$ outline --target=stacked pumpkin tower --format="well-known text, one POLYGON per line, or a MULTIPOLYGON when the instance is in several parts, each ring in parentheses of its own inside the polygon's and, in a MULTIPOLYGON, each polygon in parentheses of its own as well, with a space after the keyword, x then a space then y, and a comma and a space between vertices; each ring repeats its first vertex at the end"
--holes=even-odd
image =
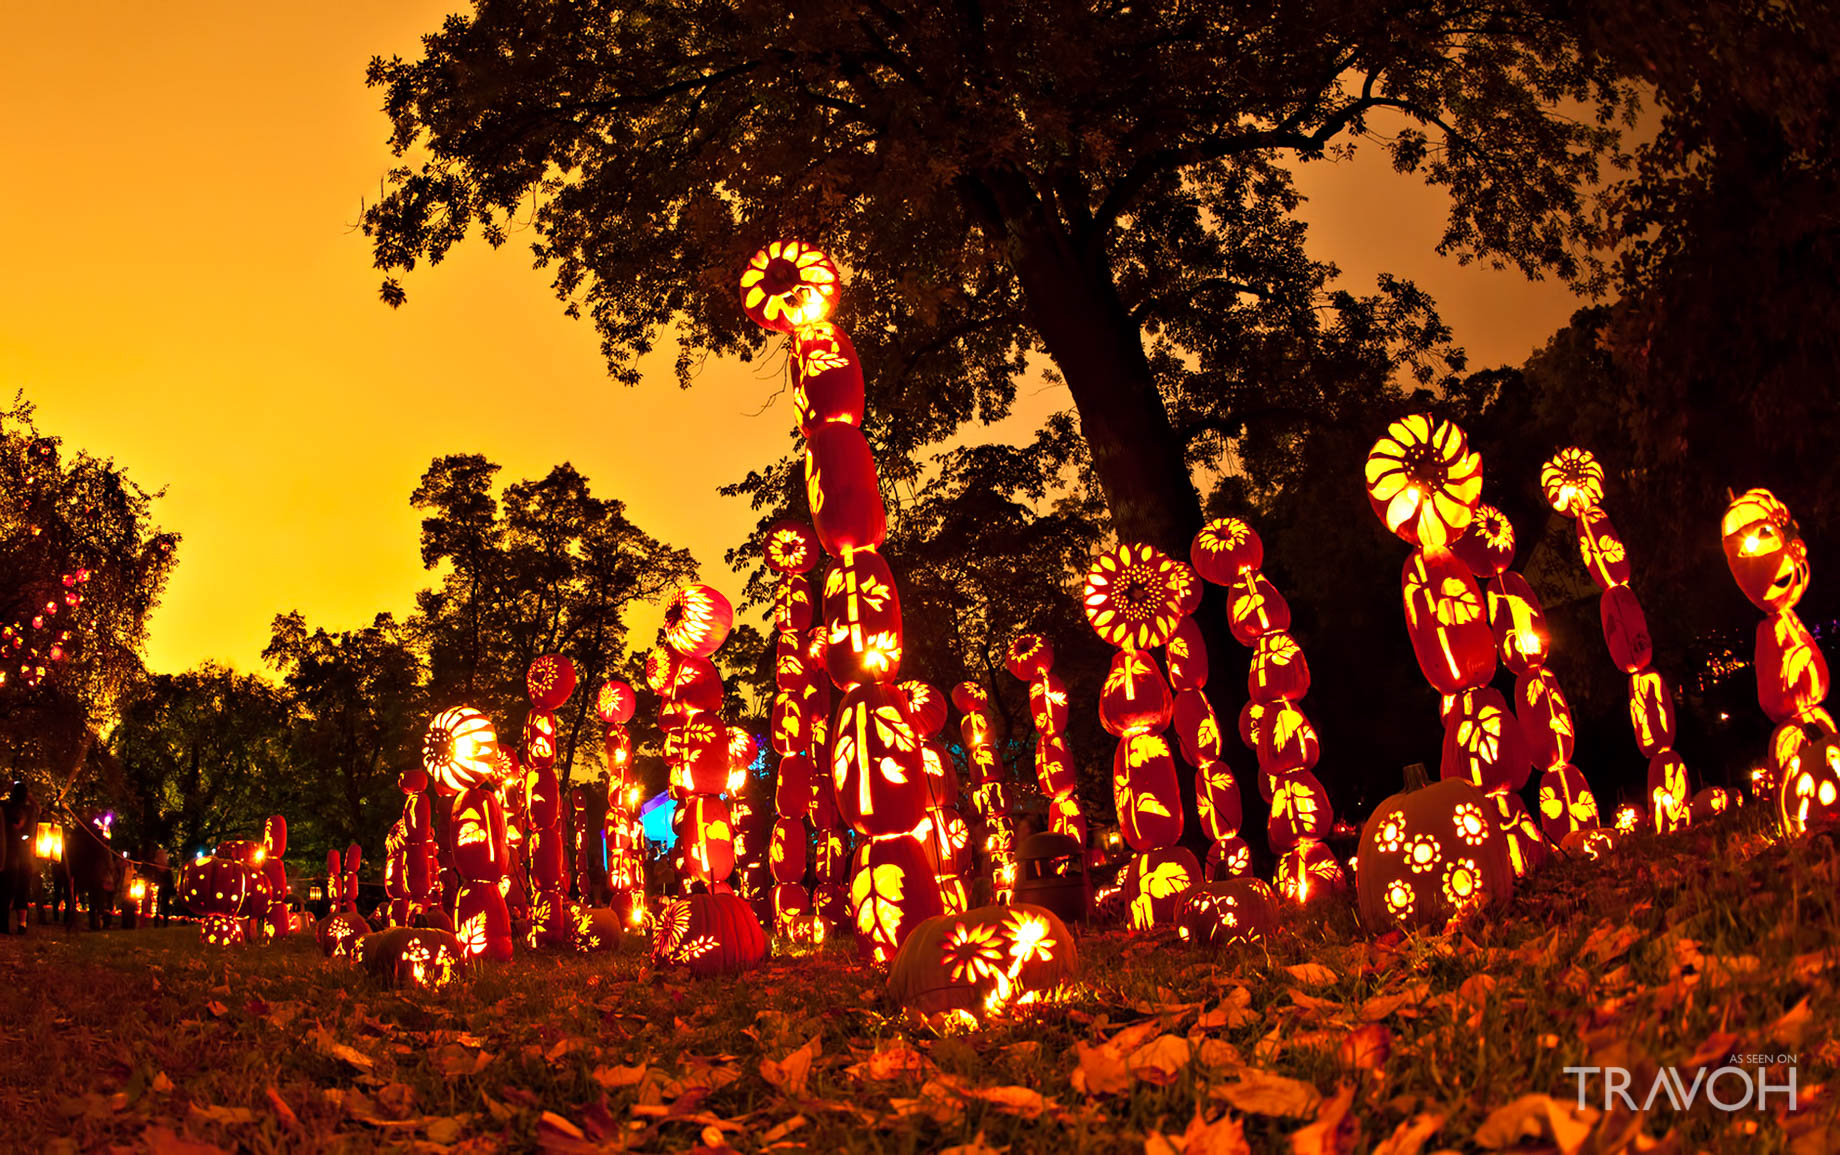
POLYGON ((860 427, 865 410, 862 368, 847 334, 827 319, 834 308, 841 275, 828 255, 798 241, 777 241, 754 254, 740 280, 743 309, 761 327, 791 336, 795 408, 803 437, 807 498, 818 540, 834 561, 823 582, 825 666, 841 697, 829 735, 828 760, 838 811, 862 839, 854 857, 848 898, 862 953, 885 963, 914 926, 944 909, 925 850, 916 835, 930 803, 919 736, 910 719, 908 697, 897 687, 902 643, 901 612, 891 569, 878 551, 886 536, 886 514, 873 457, 860 427))
MULTIPOLYGON (((1527 766, 1541 768, 1538 823, 1545 840, 1561 845, 1574 834, 1599 829, 1597 805, 1582 772, 1570 762, 1575 743, 1570 705, 1555 675, 1545 664, 1552 644, 1539 597, 1521 574, 1510 569, 1515 549, 1515 531, 1506 516, 1492 505, 1479 504, 1467 530, 1452 545, 1452 551, 1479 581, 1486 581, 1487 616, 1495 639, 1498 659, 1516 678, 1514 718, 1503 720, 1510 743, 1517 738, 1526 746, 1527 766)), ((1527 846, 1526 824, 1514 814, 1507 847, 1519 873, 1541 853, 1527 846)), ((1523 776, 1517 769, 1512 788, 1520 790, 1523 776)), ((1507 823, 1511 816, 1498 810, 1497 821, 1507 823)), ((1498 801, 1498 807, 1512 807, 1513 803, 1498 801)))
POLYGON ((1100 555, 1088 572, 1080 599, 1089 622, 1102 639, 1118 648, 1102 688, 1098 710, 1102 728, 1120 739, 1113 758, 1113 793, 1123 838, 1136 853, 1120 880, 1134 929, 1173 924, 1185 895, 1201 878, 1200 865, 1189 850, 1177 845, 1185 826, 1176 763, 1165 733, 1173 717, 1173 696, 1151 652, 1174 638, 1179 623, 1200 604, 1200 583, 1189 567, 1147 544, 1127 543, 1100 555))
POLYGON ((596 694, 596 712, 603 725, 603 749, 607 778, 607 814, 605 825, 608 853, 608 878, 615 908, 625 912, 643 912, 643 885, 642 836, 637 810, 639 787, 632 775, 632 737, 626 725, 636 712, 637 698, 631 686, 621 680, 609 679, 596 694))
POLYGON ((509 910, 504 895, 509 862, 504 807, 497 791, 503 766, 494 729, 485 715, 466 707, 456 707, 439 714, 431 723, 423 744, 424 762, 437 791, 451 800, 447 832, 452 865, 461 880, 455 897, 454 924, 464 952, 469 958, 484 955, 503 961, 512 957, 513 943, 509 910))
POLYGON ((967 763, 967 781, 974 808, 983 826, 983 846, 991 879, 992 902, 1009 902, 1017 879, 1016 834, 1012 813, 1012 794, 1003 776, 993 743, 988 692, 978 683, 966 681, 953 688, 951 701, 961 711, 960 732, 967 763))
POLYGON ((938 738, 950 714, 946 697, 933 685, 916 681, 900 683, 909 703, 909 716, 920 741, 930 807, 917 832, 926 851, 946 915, 962 914, 969 908, 969 896, 963 877, 968 858, 969 828, 958 810, 958 778, 951 757, 938 738))
POLYGON ((762 549, 767 566, 779 575, 774 601, 774 622, 776 630, 775 693, 770 722, 770 744, 779 757, 775 795, 776 820, 770 838, 768 858, 775 883, 771 898, 775 928, 790 934, 812 918, 813 900, 805 885, 810 837, 807 826, 814 804, 813 737, 827 722, 831 688, 826 670, 808 656, 808 640, 813 627, 813 584, 810 573, 820 556, 820 546, 810 525, 783 520, 770 526, 762 549))
POLYGON ((733 827, 725 792, 729 790, 732 763, 729 731, 719 716, 725 690, 711 657, 727 638, 734 616, 727 598, 708 585, 694 584, 680 589, 667 604, 663 631, 665 676, 660 709, 670 794, 679 807, 678 820, 683 862, 689 879, 708 892, 725 888, 735 866, 733 827))
POLYGON ((1415 547, 1401 577, 1406 626, 1416 659, 1428 682, 1443 696, 1444 735, 1441 782, 1404 802, 1389 800, 1369 819, 1358 858, 1360 906, 1369 925, 1434 926, 1512 893, 1514 874, 1500 826, 1488 818, 1489 793, 1500 799, 1517 771, 1518 727, 1500 694, 1487 687, 1495 671, 1495 641, 1474 575, 1451 550, 1473 521, 1483 482, 1482 461, 1457 425, 1428 415, 1415 414, 1392 423, 1365 460, 1365 484, 1371 507, 1391 532, 1415 547))
POLYGON ((1786 834, 1798 835, 1840 820, 1840 748, 1833 719, 1823 705, 1830 687, 1829 667, 1820 647, 1794 610, 1811 581, 1806 545, 1788 508, 1768 490, 1752 489, 1732 500, 1721 522, 1723 548, 1732 576, 1745 597, 1766 614, 1755 632, 1754 664, 1759 706, 1776 726, 1769 745, 1781 826, 1786 834))
POLYGON ((1579 447, 1561 449, 1541 467, 1541 484, 1546 499, 1560 514, 1573 519, 1582 559, 1592 579, 1602 591, 1599 604, 1602 629, 1613 663, 1629 677, 1628 695, 1631 724, 1640 751, 1649 758, 1648 783, 1652 820, 1657 831, 1673 830, 1689 824, 1690 785, 1686 765, 1672 747, 1675 735, 1675 712, 1671 693, 1664 679, 1651 668, 1652 644, 1643 609, 1629 586, 1630 566, 1623 542, 1602 507, 1604 471, 1593 455, 1579 447))
POLYGON ((533 896, 526 940, 531 947, 567 945, 569 937, 569 921, 567 861, 561 806, 561 786, 556 769, 559 723, 556 712, 572 694, 578 681, 572 661, 558 655, 545 655, 532 662, 526 673, 526 694, 531 708, 523 728, 521 763, 525 773, 524 806, 528 827, 525 838, 533 896))
MULTIPOLYGON (((1257 756, 1261 794, 1271 803, 1267 834, 1270 850, 1279 857, 1276 883, 1284 897, 1298 902, 1346 884, 1342 869, 1324 840, 1334 821, 1328 794, 1312 771, 1320 756, 1320 743, 1313 725, 1298 704, 1311 686, 1307 659, 1288 630, 1291 619, 1288 604, 1262 572, 1263 545, 1255 530, 1241 519, 1220 518, 1203 527, 1191 544, 1191 558, 1202 578, 1228 588, 1228 625, 1235 639, 1254 650, 1248 674, 1248 702, 1241 715, 1240 738, 1257 756)), ((1218 726, 1197 686, 1193 694, 1178 702, 1178 723, 1191 719, 1198 748, 1211 733, 1213 746, 1195 751, 1212 759, 1198 771, 1211 803, 1230 808, 1237 828, 1238 789, 1221 763, 1218 726), (1227 789, 1215 791, 1212 782, 1224 775, 1227 789)), ((1218 836, 1209 863, 1220 853, 1225 866, 1245 857, 1243 844, 1236 838, 1224 843, 1218 836)))
POLYGON ((1035 634, 1024 634, 1015 639, 1007 653, 1006 666, 1011 674, 1029 685, 1030 714, 1037 736, 1034 759, 1038 787, 1047 804, 1051 831, 1072 836, 1084 847, 1087 840, 1087 827, 1077 799, 1077 768, 1064 736, 1069 714, 1069 696, 1064 682, 1052 672, 1055 653, 1045 638, 1035 634))

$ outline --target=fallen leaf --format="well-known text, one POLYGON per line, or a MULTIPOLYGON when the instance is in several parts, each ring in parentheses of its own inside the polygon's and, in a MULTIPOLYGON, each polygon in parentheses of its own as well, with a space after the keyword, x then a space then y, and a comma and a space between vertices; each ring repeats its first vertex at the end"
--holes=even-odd
POLYGON ((1790 1046, 1800 1046, 1804 1033, 1812 1017, 1808 996, 1804 996, 1798 1003, 1773 1023, 1770 1028, 1771 1038, 1778 1042, 1790 1046))
POLYGON ((942 1148, 938 1155, 1003 1155, 1010 1150, 1010 1146, 992 1147, 986 1142, 985 1131, 979 1130, 970 1144, 942 1148))
POLYGON ((773 1144, 784 1138, 793 1131, 805 1125, 808 1121, 807 1117, 801 1114, 794 1116, 771 1128, 760 1137, 762 1144, 773 1144))
POLYGON ((1207 1122, 1198 1109, 1196 1114, 1182 1136, 1181 1155, 1250 1155, 1250 1147, 1244 1135, 1243 1123, 1228 1112, 1212 1123, 1207 1122))
POLYGON ((141 1137, 151 1155, 230 1155, 225 1149, 206 1142, 197 1141, 181 1136, 165 1126, 151 1125, 142 1132, 141 1137))
POLYGON ((1431 1113, 1421 1113, 1399 1124, 1395 1130, 1375 1147, 1371 1155, 1419 1155, 1427 1141, 1442 1127, 1445 1116, 1431 1113))
POLYGON ((1165 1086, 1174 1081, 1181 1070, 1188 1065, 1192 1057, 1192 1048, 1187 1039, 1171 1034, 1164 1034, 1132 1052, 1126 1062, 1126 1068, 1133 1076, 1155 1084, 1165 1086))
POLYGON ((1313 1115, 1322 1097, 1313 1084, 1251 1068, 1241 1070, 1237 1081, 1213 1086, 1209 1091, 1211 1097, 1222 1099, 1243 1113, 1276 1116, 1307 1118, 1313 1115))
POLYGON ((759 1072, 765 1080, 786 1095, 799 1096, 804 1094, 813 1061, 820 1054, 821 1036, 814 1036, 808 1042, 779 1061, 764 1059, 759 1063, 759 1072))
POLYGON ((1285 971, 1301 982, 1313 986, 1322 986, 1336 982, 1337 974, 1329 968, 1319 963, 1307 962, 1286 967, 1285 971))
POLYGON ((1350 1155, 1359 1139, 1359 1122, 1348 1113, 1354 1097, 1354 1084, 1342 1083, 1334 1097, 1321 1102, 1315 1121, 1291 1134, 1291 1144, 1294 1155, 1350 1155))
POLYGON ((277 1088, 272 1084, 265 1087, 265 1096, 274 1112, 279 1123, 283 1130, 295 1130, 299 1124, 297 1115, 280 1095, 277 1088))
POLYGON ((362 1071, 371 1071, 375 1065, 374 1060, 369 1056, 348 1045, 337 1042, 328 1032, 322 1028, 312 1031, 309 1037, 319 1051, 328 1056, 342 1061, 362 1071))
POLYGON ((1492 1112, 1483 1122, 1473 1137, 1478 1146, 1494 1149, 1516 1146, 1525 1138, 1552 1143, 1565 1155, 1575 1155, 1590 1133, 1599 1113, 1589 1107, 1581 1109, 1543 1094, 1527 1094, 1492 1112))
POLYGON ((1245 986, 1235 986, 1229 990, 1215 1008, 1202 1014, 1197 1021, 1197 1027, 1204 1029, 1215 1029, 1220 1028, 1235 1029, 1253 1020, 1257 1016, 1250 1010, 1251 994, 1245 986))
POLYGON ((254 1112, 247 1108, 206 1105, 194 1102, 189 1106, 188 1115, 210 1122, 227 1125, 242 1125, 256 1122, 254 1112))
POLYGON ((1128 1090, 1132 1083, 1132 1078, 1124 1055, 1117 1046, 1109 1042, 1093 1045, 1075 1042, 1076 1066, 1071 1075, 1071 1082, 1076 1091, 1088 1096, 1120 1093, 1128 1090))
POLYGON ((221 1018, 228 1014, 229 1008, 221 1002, 214 1000, 206 1002, 206 1009, 215 1017, 221 1018))
POLYGON ((1732 1053, 1740 1037, 1734 1033, 1716 1032, 1707 1038, 1681 1066, 1686 1069, 1690 1070, 1719 1063, 1732 1053))
POLYGON ((430 1141, 437 1144, 450 1145, 458 1140, 464 1129, 464 1121, 461 1117, 434 1117, 426 1123, 425 1135, 430 1141))
POLYGON ((647 1065, 641 1064, 634 1066, 599 1066, 590 1071, 590 1078, 604 1089, 613 1090, 637 1084, 645 1075, 648 1069, 647 1065))
POLYGON ((1359 1070, 1368 1070, 1378 1074, 1383 1070, 1391 1049, 1391 1032, 1377 1023, 1369 1023, 1348 1033, 1341 1045, 1340 1054, 1343 1065, 1359 1070))
POLYGON ((925 1055, 902 1042, 897 1042, 892 1045, 875 1051, 867 1058, 846 1068, 844 1072, 852 1078, 883 1081, 903 1076, 917 1076, 925 1073, 932 1065, 925 1055))

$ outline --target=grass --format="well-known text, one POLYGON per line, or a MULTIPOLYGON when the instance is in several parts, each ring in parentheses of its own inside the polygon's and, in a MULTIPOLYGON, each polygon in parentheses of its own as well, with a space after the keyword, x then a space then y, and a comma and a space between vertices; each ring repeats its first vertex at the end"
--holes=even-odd
POLYGON ((1088 934, 1081 939, 1083 982, 1063 999, 975 1031, 914 1021, 887 1002, 880 973, 858 965, 845 943, 734 979, 696 981, 650 968, 640 943, 596 956, 521 956, 438 995, 389 993, 361 973, 324 962, 306 938, 225 953, 205 951, 189 927, 69 936, 56 929, 2 942, 0 1104, 21 1150, 284 1151, 309 1150, 873 1150, 1156 1151, 1310 1150, 1349 1152, 1510 1146, 1522 1132, 1565 1150, 1835 1151, 1836 986, 1840 970, 1840 857, 1827 837, 1785 845, 1762 829, 1755 809, 1672 838, 1635 838, 1606 863, 1559 862, 1526 884, 1505 915, 1446 937, 1367 939, 1346 904, 1300 914, 1265 947, 1212 956, 1160 935, 1088 934), (1573 1065, 1630 1067, 1639 1097, 1662 1067, 1716 1066, 1730 1053, 1792 1054, 1800 1109, 1724 1113, 1705 1106, 1572 1118, 1573 1065))

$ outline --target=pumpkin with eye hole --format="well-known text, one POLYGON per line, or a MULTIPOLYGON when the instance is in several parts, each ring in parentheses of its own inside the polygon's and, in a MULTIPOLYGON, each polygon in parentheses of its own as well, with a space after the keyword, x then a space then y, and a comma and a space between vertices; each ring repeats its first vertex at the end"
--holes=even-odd
POLYGON ((732 893, 702 894, 698 893, 669 903, 658 915, 651 955, 654 965, 684 969, 697 978, 740 973, 758 966, 767 954, 767 937, 749 903, 732 893))
POLYGON ((1262 541, 1256 531, 1242 519, 1223 517, 1207 522, 1191 541, 1190 562, 1201 578, 1216 585, 1228 585, 1241 575, 1260 571, 1263 559, 1262 541))
POLYGON ((1479 589, 1469 570, 1449 554, 1417 551, 1408 559, 1402 572, 1401 585, 1408 633, 1416 659, 1426 679, 1439 693, 1449 695, 1487 684, 1495 671, 1495 641, 1479 589))
POLYGON ((1462 915, 1506 902, 1514 892, 1514 874, 1503 837, 1492 822, 1489 802, 1472 784, 1458 779, 1448 779, 1384 800, 1363 827, 1358 857, 1357 900, 1362 921, 1374 934, 1396 929, 1441 931, 1462 915))
POLYGON ((1795 836, 1840 824, 1840 739, 1825 711, 1814 710, 1807 720, 1784 725, 1783 731, 1793 727, 1797 732, 1795 742, 1779 737, 1773 743, 1784 759, 1777 764, 1777 799, 1780 824, 1785 834, 1795 836))
POLYGON ((1076 942, 1058 915, 1042 906, 1017 903, 982 907, 959 914, 938 915, 919 925, 905 940, 890 969, 888 991, 897 1004, 924 1015, 963 1012, 976 1016, 997 1012, 1014 1002, 1030 1002, 1078 978, 1079 966, 1076 942))
POLYGON ((1806 545, 1788 508, 1768 490, 1752 489, 1732 500, 1721 521, 1723 551, 1736 584, 1751 602, 1767 613, 1790 609, 1798 603, 1809 585, 1810 571, 1806 545))
POLYGON ((808 502, 817 535, 826 552, 837 558, 847 557, 851 551, 878 548, 886 539, 887 517, 872 453, 860 429, 842 422, 827 422, 815 428, 807 439, 804 459, 808 502))

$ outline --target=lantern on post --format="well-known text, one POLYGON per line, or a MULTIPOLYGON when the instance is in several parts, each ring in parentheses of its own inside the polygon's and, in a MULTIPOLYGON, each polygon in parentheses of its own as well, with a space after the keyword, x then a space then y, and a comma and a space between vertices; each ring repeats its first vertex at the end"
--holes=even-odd
POLYGON ((1592 454, 1581 448, 1568 446, 1543 463, 1540 477, 1543 494, 1556 511, 1574 522, 1579 549, 1587 571, 1602 593, 1599 604, 1602 630, 1614 664, 1629 677, 1628 699, 1631 722, 1640 751, 1649 758, 1648 791, 1652 821, 1657 832, 1684 828, 1691 820, 1691 789, 1686 765, 1673 750, 1674 728, 1672 699, 1664 679, 1650 669, 1652 650, 1645 614, 1628 584, 1630 568, 1624 544, 1601 505, 1604 494, 1604 471, 1592 454))

